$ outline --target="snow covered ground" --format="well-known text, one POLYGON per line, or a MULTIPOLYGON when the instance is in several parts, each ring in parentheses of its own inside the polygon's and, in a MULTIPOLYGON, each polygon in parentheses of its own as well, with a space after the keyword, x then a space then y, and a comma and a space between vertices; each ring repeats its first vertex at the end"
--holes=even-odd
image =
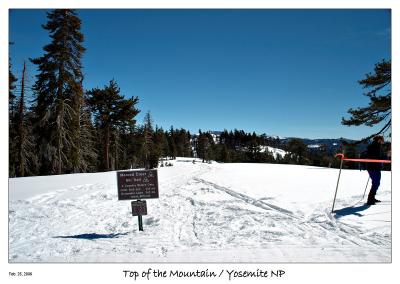
POLYGON ((143 217, 144 232, 138 232, 137 218, 131 215, 130 201, 117 201, 116 172, 9 179, 9 262, 391 262, 391 172, 384 172, 378 197, 383 202, 374 206, 365 206, 362 197, 368 177, 365 171, 343 170, 334 214, 330 214, 337 178, 338 170, 305 166, 266 164, 204 164, 200 162, 193 164, 191 159, 180 158, 173 162, 174 166, 158 169, 160 199, 147 199, 148 215, 143 217))

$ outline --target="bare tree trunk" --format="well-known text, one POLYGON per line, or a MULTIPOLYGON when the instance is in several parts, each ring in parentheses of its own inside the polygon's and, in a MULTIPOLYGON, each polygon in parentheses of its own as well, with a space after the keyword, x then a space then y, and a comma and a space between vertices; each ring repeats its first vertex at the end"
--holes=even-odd
POLYGON ((105 137, 104 154, 104 162, 105 168, 108 172, 109 168, 109 155, 110 137, 110 128, 107 124, 106 129, 105 137))
POLYGON ((24 105, 25 87, 26 65, 25 60, 23 70, 21 84, 21 95, 19 105, 19 110, 18 129, 18 133, 19 139, 18 143, 19 171, 18 175, 22 177, 25 175, 25 158, 23 146, 25 138, 25 132, 23 122, 24 124, 24 105))
POLYGON ((115 143, 114 156, 115 161, 114 168, 116 170, 118 170, 118 159, 119 142, 118 132, 116 130, 114 133, 114 145, 115 143))
POLYGON ((58 104, 56 107, 56 127, 57 127, 56 131, 57 135, 56 150, 56 158, 57 162, 56 167, 56 173, 61 175, 62 171, 62 152, 63 144, 64 122, 64 107, 63 84, 63 73, 64 67, 62 62, 59 66, 58 83, 57 98, 58 104))
POLYGON ((57 162, 58 160, 57 167, 57 174, 62 174, 62 154, 63 142, 64 122, 64 104, 63 100, 61 100, 57 117, 58 134, 57 145, 57 162))

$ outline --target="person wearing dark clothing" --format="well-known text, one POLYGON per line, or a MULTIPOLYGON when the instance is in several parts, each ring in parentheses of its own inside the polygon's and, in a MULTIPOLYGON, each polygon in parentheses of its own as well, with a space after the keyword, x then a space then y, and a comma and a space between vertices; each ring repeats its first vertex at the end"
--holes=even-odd
MULTIPOLYGON (((382 165, 382 163, 367 163, 367 170, 370 178, 372 182, 372 185, 368 196, 367 205, 373 205, 381 201, 374 198, 380 185, 382 165)), ((387 159, 387 158, 383 150, 382 146, 384 142, 384 138, 381 136, 375 136, 372 143, 367 147, 367 158, 377 160, 387 159)))

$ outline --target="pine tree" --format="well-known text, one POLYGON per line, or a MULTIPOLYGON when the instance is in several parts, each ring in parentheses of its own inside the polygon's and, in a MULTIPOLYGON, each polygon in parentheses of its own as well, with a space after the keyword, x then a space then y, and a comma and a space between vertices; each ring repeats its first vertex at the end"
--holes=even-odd
POLYGON ((363 94, 370 99, 369 105, 366 107, 361 107, 354 109, 352 108, 347 111, 352 116, 348 119, 342 118, 342 125, 353 126, 365 125, 371 127, 384 121, 388 121, 379 132, 361 140, 364 141, 370 138, 383 132, 391 126, 391 61, 382 60, 382 61, 376 64, 374 70, 374 74, 368 73, 365 79, 359 81, 359 84, 369 91, 363 94))
POLYGON ((34 139, 32 134, 30 122, 25 104, 26 96, 26 64, 24 62, 21 80, 20 91, 20 96, 15 98, 18 101, 12 105, 12 114, 10 128, 10 139, 12 142, 12 146, 9 151, 10 155, 10 164, 14 168, 9 172, 13 176, 22 177, 35 172, 36 166, 36 156, 34 153, 34 139))
POLYGON ((129 99, 125 99, 120 93, 120 89, 115 81, 116 80, 111 80, 108 85, 101 89, 95 88, 87 92, 87 101, 91 109, 95 119, 97 128, 101 138, 102 154, 101 169, 109 171, 111 168, 112 160, 114 160, 114 168, 115 166, 115 161, 118 157, 119 149, 118 143, 119 132, 124 133, 129 130, 134 126, 136 122, 134 119, 139 112, 135 107, 138 102, 138 97, 132 97, 129 99), (113 157, 112 156, 110 150, 111 146, 115 147, 113 157), (111 141, 113 137, 115 141, 111 141))
POLYGON ((255 132, 252 132, 254 133, 250 136, 249 134, 249 140, 247 149, 248 151, 248 155, 250 159, 250 162, 259 162, 260 150, 259 144, 257 140, 257 136, 255 132))
POLYGON ((160 159, 163 155, 163 146, 165 136, 164 131, 156 126, 156 128, 153 135, 153 145, 151 159, 151 168, 155 168, 159 166, 158 165, 160 159))
POLYGON ((306 145, 302 140, 297 138, 293 138, 288 142, 287 147, 287 151, 291 153, 286 155, 285 157, 293 159, 291 160, 296 164, 306 164, 308 161, 308 156, 307 158, 308 153, 308 149, 306 145))
POLYGON ((162 134, 161 141, 161 156, 165 158, 165 157, 169 156, 170 151, 169 151, 168 134, 168 133, 161 128, 160 130, 162 134))
POLYGON ((35 132, 38 136, 38 150, 41 166, 41 174, 55 173, 60 174, 67 171, 76 171, 80 166, 79 156, 80 138, 80 114, 82 102, 82 82, 83 78, 81 60, 85 48, 82 45, 84 35, 80 32, 81 22, 74 10, 68 9, 57 9, 47 14, 48 22, 42 27, 50 33, 51 42, 43 48, 45 52, 44 56, 30 60, 37 66, 39 72, 33 89, 36 95, 33 111, 35 115, 34 122, 35 132))
POLYGON ((145 114, 143 128, 144 129, 143 136, 144 134, 143 153, 143 161, 146 169, 154 168, 154 163, 153 156, 154 152, 153 133, 154 135, 153 122, 150 112, 149 111, 145 114))
POLYGON ((177 154, 177 147, 175 141, 175 131, 173 127, 172 125, 168 134, 169 152, 169 156, 174 160, 176 158, 177 154))
POLYGON ((211 160, 215 160, 215 145, 214 140, 210 132, 207 132, 206 135, 207 140, 206 145, 206 159, 209 163, 211 160))
POLYGON ((230 158, 229 151, 226 145, 224 143, 221 148, 220 157, 221 161, 227 163, 225 162, 230 162, 230 158))
POLYGON ((213 143, 213 139, 210 133, 199 130, 199 134, 197 138, 197 144, 196 151, 199 158, 201 158, 203 163, 212 159, 214 154, 212 150, 213 143))
POLYGON ((185 134, 185 157, 193 157, 193 152, 191 142, 191 136, 190 131, 186 131, 185 134))
POLYGON ((79 163, 78 167, 78 171, 83 172, 94 172, 97 170, 97 166, 96 162, 98 157, 98 152, 96 149, 96 141, 97 135, 96 130, 92 122, 91 110, 86 98, 83 100, 80 112, 79 127, 79 144, 77 156, 79 163))

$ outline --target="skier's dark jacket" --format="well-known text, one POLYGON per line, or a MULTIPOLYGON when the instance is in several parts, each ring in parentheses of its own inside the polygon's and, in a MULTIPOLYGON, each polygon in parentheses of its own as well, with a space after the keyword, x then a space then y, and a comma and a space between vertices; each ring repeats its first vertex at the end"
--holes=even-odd
MULTIPOLYGON (((378 143, 377 141, 373 141, 367 148, 367 158, 369 159, 382 160, 387 159, 387 157, 383 151, 383 149, 382 144, 378 143)), ((383 164, 381 163, 373 163, 369 162, 371 163, 367 163, 367 170, 374 170, 378 171, 382 170, 383 164)))

